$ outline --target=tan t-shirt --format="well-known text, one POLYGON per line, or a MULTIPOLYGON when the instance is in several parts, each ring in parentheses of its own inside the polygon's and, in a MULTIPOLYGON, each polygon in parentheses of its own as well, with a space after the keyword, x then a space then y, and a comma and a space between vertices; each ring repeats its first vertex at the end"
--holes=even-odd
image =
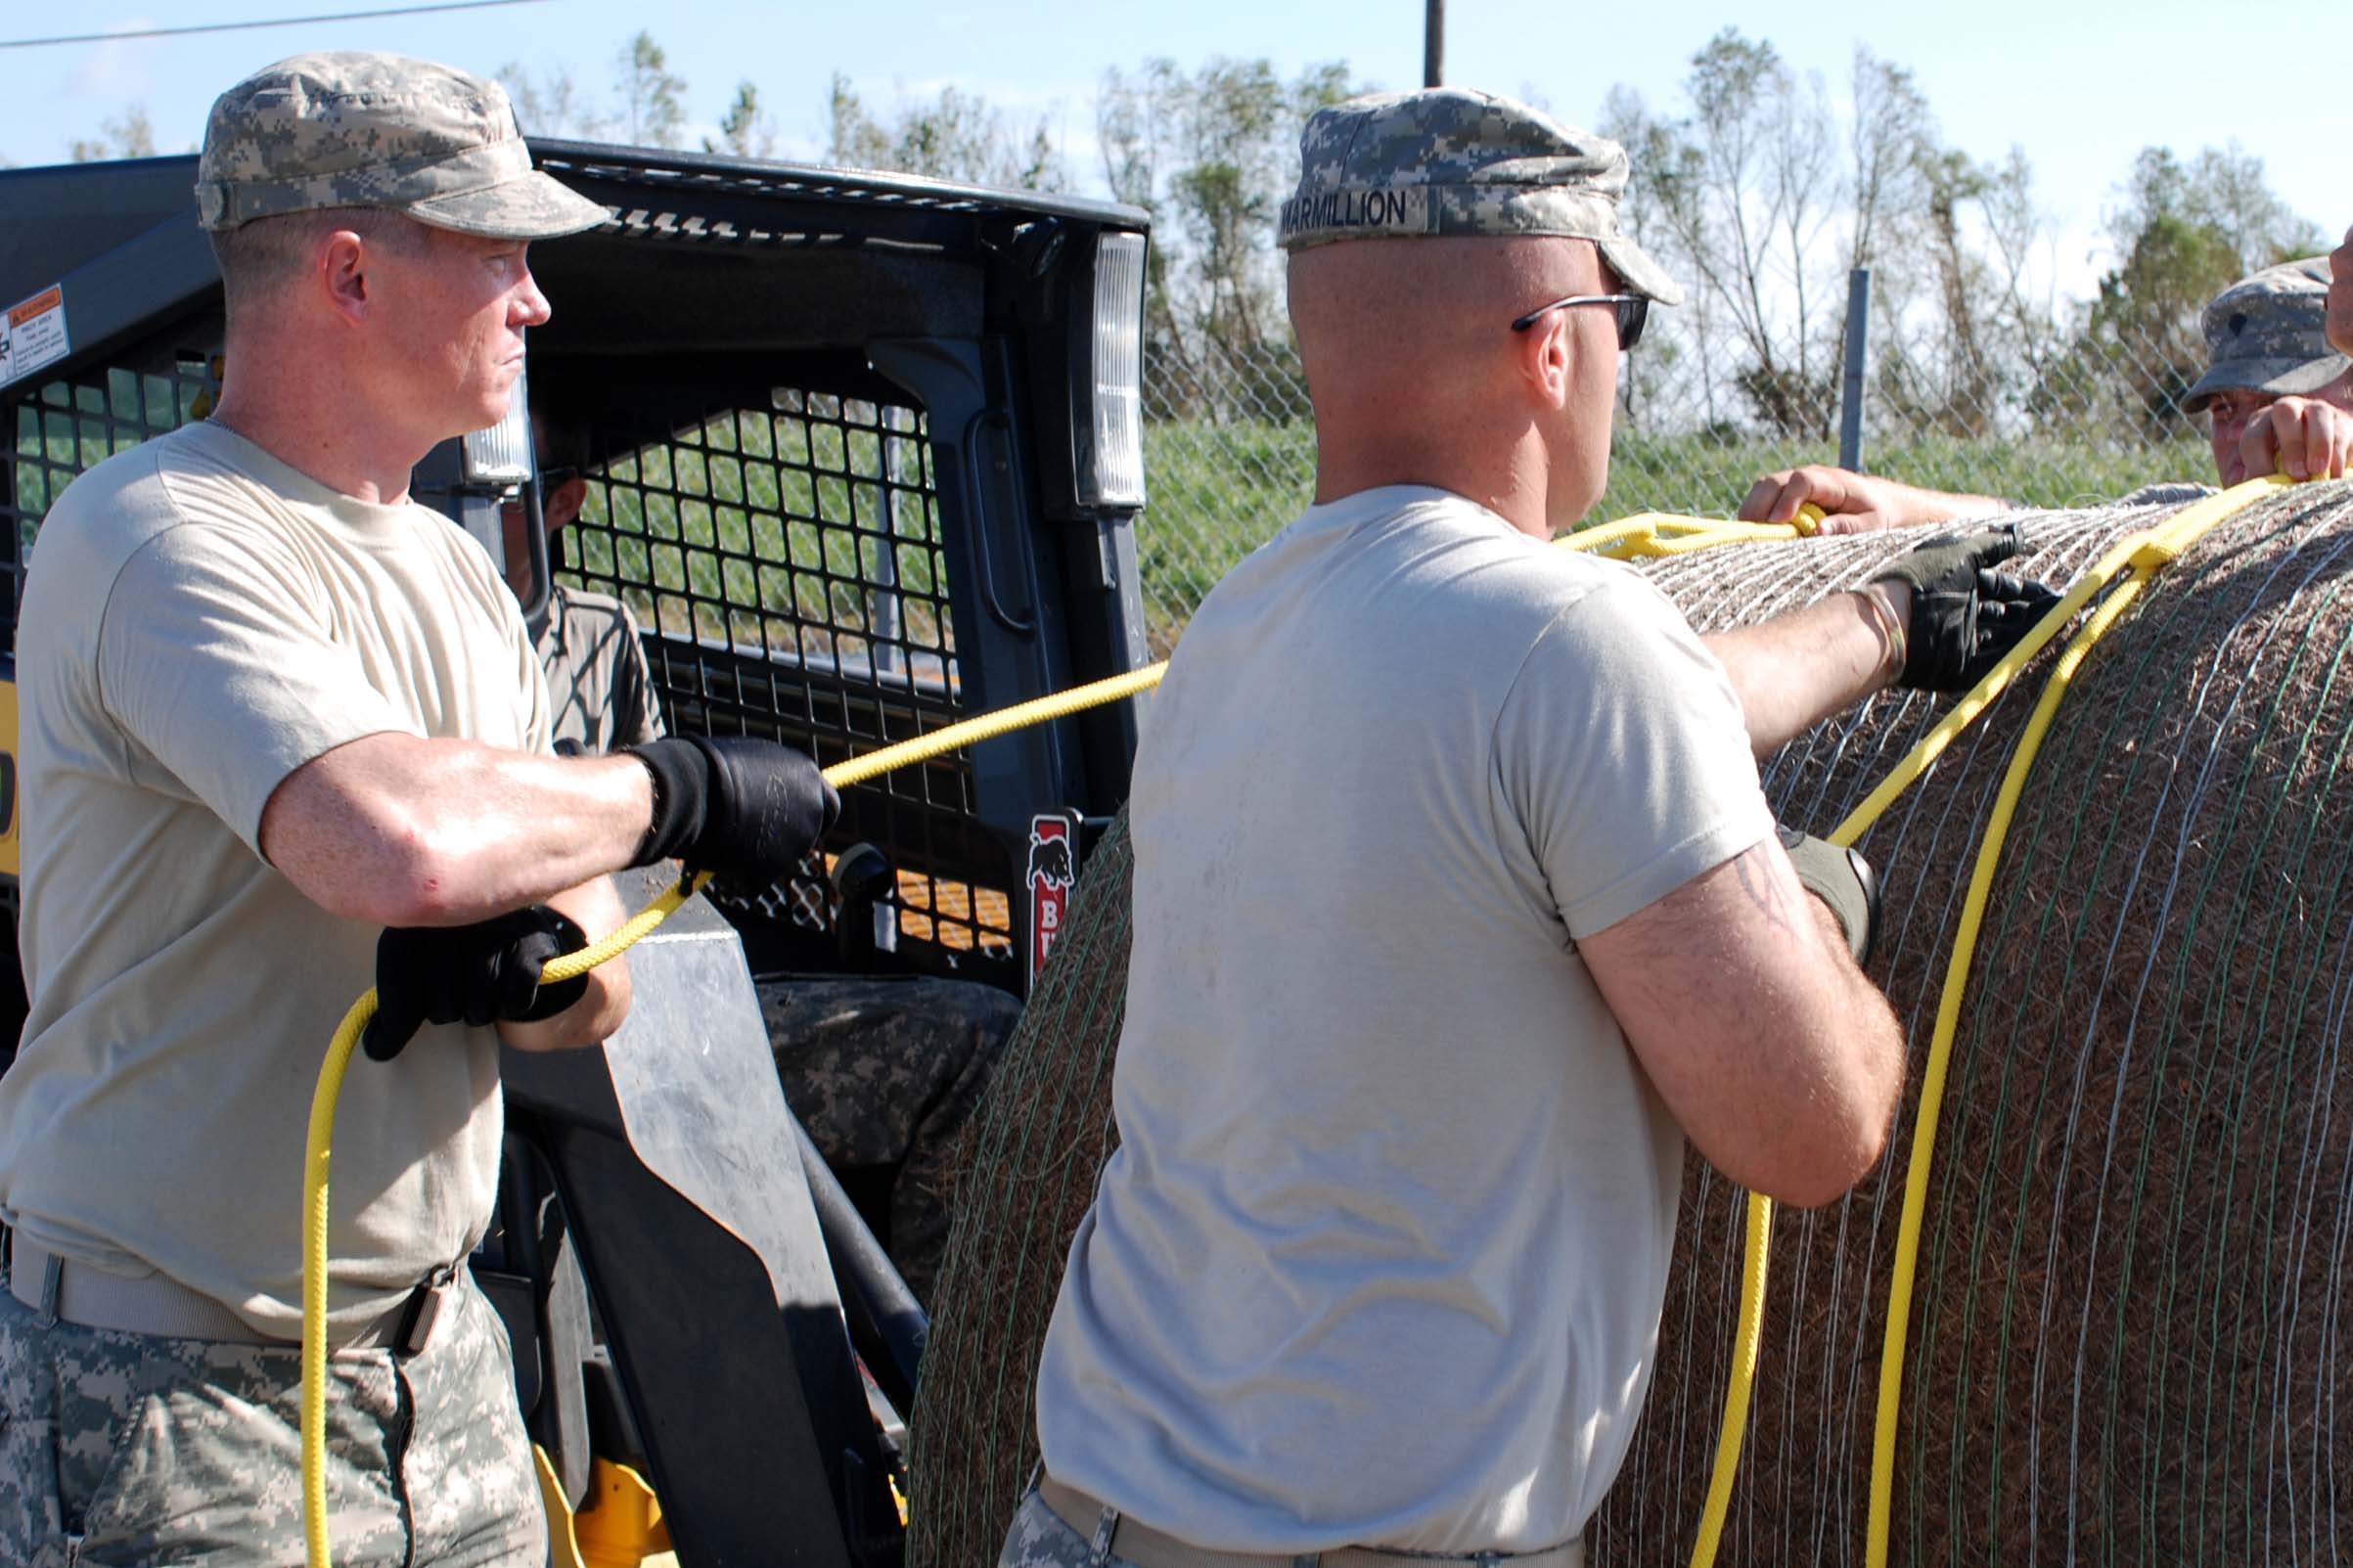
MULTIPOLYGON (((223 1301, 265 1336, 299 1334, 299 1194, 307 1105, 329 1040, 349 1004, 372 983, 378 927, 327 915, 263 862, 256 843, 263 805, 289 773, 337 745, 383 731, 546 751, 548 698, 518 608, 485 554, 449 520, 418 505, 373 506, 333 492, 224 428, 199 424, 113 457, 75 480, 51 511, 32 558, 18 639, 24 807, 22 951, 31 1001, 21 1056, 0 1085, 0 1217, 59 1253, 126 1275, 159 1272, 223 1301)), ((502 1124, 494 1031, 428 1027, 392 1064, 355 1059, 339 1104, 333 1172, 331 1316, 338 1331, 356 1330, 478 1239, 491 1212, 502 1124)))
POLYGON ((665 733, 659 702, 636 623, 626 605, 614 598, 559 585, 552 588, 546 619, 536 645, 550 694, 554 741, 560 751, 601 754, 657 739, 665 733))
POLYGON ((1734 688, 1672 603, 1631 567, 1540 544, 1463 497, 1395 486, 1314 507, 1220 581, 1190 622, 1145 725, 1132 792, 1133 947, 1112 1095, 1120 1141, 1074 1240, 1043 1351, 1036 1407, 1045 1464, 1058 1479, 1202 1548, 1293 1555, 1356 1545, 1432 1553, 1533 1552, 1578 1535, 1618 1470, 1648 1385, 1675 1223, 1684 1142, 1582 963, 1577 942, 1633 915, 1773 831, 1734 688))

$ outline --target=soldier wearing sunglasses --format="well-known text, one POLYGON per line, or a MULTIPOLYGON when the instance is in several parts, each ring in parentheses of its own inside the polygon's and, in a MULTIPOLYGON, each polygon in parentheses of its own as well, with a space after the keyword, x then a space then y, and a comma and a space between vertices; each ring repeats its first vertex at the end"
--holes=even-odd
POLYGON ((1774 824, 1753 757, 1893 681, 1950 688, 2006 649, 2043 593, 1988 571, 2015 543, 1988 532, 1900 559, 1877 584, 1707 640, 1634 567, 1550 547, 1603 493, 1619 359, 1677 288, 1616 226, 1628 163, 1619 146, 1490 94, 1436 90, 1350 101, 1308 121, 1297 195, 1282 209, 1291 315, 1319 426, 1315 502, 1214 589, 1188 627, 1149 717, 1134 774, 1132 963, 1112 1095, 1120 1140, 1074 1241, 1042 1356, 1037 1407, 1044 1465, 1000 1559, 1005 1568, 1466 1564, 1575 1568, 1584 1527, 1626 1453, 1654 1347, 1687 1138, 1732 1178, 1789 1203, 1828 1203, 1877 1161, 1903 1076, 1901 1031, 1860 964, 1872 924, 1867 867, 1774 824))

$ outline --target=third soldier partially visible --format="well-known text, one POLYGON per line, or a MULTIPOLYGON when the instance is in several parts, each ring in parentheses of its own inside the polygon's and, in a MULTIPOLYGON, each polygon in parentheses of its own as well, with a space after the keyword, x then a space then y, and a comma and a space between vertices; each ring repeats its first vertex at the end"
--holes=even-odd
MULTIPOLYGON (((2218 480, 2226 485, 2278 470, 2294 477, 2340 476, 2353 468, 2353 361, 2329 342, 2324 330, 2330 276, 2328 259, 2315 257, 2263 269, 2231 285, 2207 305, 2200 320, 2209 355, 2208 369, 2181 399, 2184 414, 2206 414, 2218 480)), ((1738 514, 1745 521, 1788 522, 1808 503, 1824 510, 1823 533, 1858 532, 1934 522, 2012 510, 2016 503, 1981 494, 1938 491, 1825 465, 1765 474, 1756 481, 1738 514)), ((2179 503, 2211 492, 2203 483, 2180 482, 2148 486, 2120 499, 2129 504, 2179 503)))
MULTIPOLYGON (((945 1249, 951 1216, 949 1187, 964 1137, 1019 1013, 1019 1003, 1008 993, 978 982, 916 975, 760 974, 755 985, 787 1099, 830 1167, 840 1177, 917 1298, 927 1304, 945 1249)), ((556 581, 534 637, 549 688, 556 749, 591 755, 647 742, 665 734, 660 699, 636 620, 622 600, 556 581)), ((543 501, 551 560, 565 558, 564 530, 579 518, 590 499, 589 449, 560 420, 540 422, 543 501)), ((509 582, 520 597, 530 591, 522 508, 513 504, 508 513, 509 582)))

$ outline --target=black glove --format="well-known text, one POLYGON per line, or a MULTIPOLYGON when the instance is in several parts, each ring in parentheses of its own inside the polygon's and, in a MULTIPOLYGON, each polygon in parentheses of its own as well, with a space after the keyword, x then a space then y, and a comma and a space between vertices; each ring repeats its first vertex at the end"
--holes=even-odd
POLYGON ((423 1024, 464 1023, 479 1027, 499 1020, 531 1021, 553 1016, 579 1001, 588 987, 586 974, 542 986, 539 977, 546 962, 588 945, 582 928, 564 915, 543 906, 533 906, 472 924, 454 927, 386 928, 380 937, 377 960, 378 1009, 364 1032, 362 1044, 369 1057, 384 1062, 397 1055, 423 1024))
POLYGON ((2002 525, 1965 534, 1943 534, 1895 559, 1871 581, 1901 581, 1912 589, 1905 661, 1896 683, 1904 687, 1947 693, 1966 693, 2001 659, 2061 596, 2047 586, 1989 569, 2016 553, 2019 542, 2015 525, 2002 525))
POLYGON ((1804 889, 1822 899, 1838 920, 1858 965, 1867 964, 1873 950, 1880 903, 1877 874, 1866 859, 1853 847, 1842 848, 1784 826, 1779 829, 1780 839, 1804 889))
POLYGON ((705 870, 764 887, 791 873, 835 821, 839 809, 839 798, 807 755, 778 742, 748 738, 669 737, 628 749, 654 777, 654 806, 651 824, 631 865, 644 866, 675 855, 692 871, 705 870))

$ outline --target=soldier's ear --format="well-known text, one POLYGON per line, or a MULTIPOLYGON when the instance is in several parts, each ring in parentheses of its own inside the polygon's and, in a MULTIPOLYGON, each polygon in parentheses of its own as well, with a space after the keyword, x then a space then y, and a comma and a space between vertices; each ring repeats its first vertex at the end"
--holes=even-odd
POLYGON ((349 230, 335 230, 313 238, 309 255, 308 280, 332 313, 354 327, 367 320, 375 293, 368 264, 375 259, 360 236, 349 230))
POLYGON ((546 527, 552 535, 577 519, 583 508, 588 491, 586 479, 576 474, 566 479, 543 497, 542 504, 546 527))
POLYGON ((1510 334, 1515 372, 1527 396, 1550 410, 1564 407, 1572 395, 1576 344, 1568 310, 1554 310, 1530 325, 1526 331, 1510 334))

